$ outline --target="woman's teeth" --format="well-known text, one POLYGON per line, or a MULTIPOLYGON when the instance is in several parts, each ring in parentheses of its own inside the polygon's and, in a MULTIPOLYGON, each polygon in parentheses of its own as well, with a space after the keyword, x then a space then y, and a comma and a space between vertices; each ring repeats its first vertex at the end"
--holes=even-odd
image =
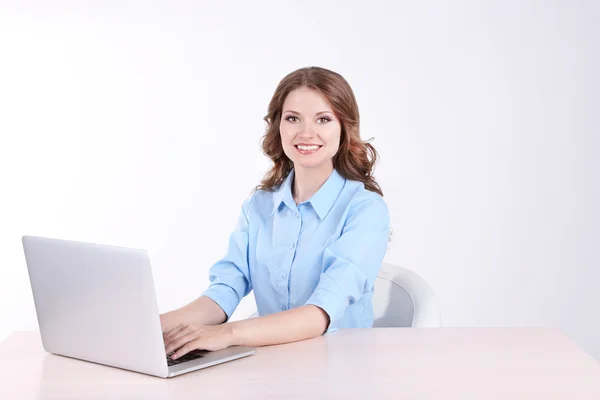
POLYGON ((305 151, 309 151, 316 150, 320 147, 318 146, 306 146, 298 145, 297 147, 301 150, 305 151))

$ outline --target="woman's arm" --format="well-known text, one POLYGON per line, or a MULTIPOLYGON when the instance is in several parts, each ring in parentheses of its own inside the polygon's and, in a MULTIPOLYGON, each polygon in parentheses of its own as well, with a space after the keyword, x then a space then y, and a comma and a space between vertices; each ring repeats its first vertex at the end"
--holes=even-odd
POLYGON ((198 298, 192 302, 178 309, 171 311, 160 316, 163 332, 167 333, 181 325, 203 326, 208 325, 218 325, 228 320, 243 297, 251 291, 252 287, 249 277, 250 276, 247 258, 249 231, 247 213, 255 196, 251 195, 242 205, 236 227, 230 235, 228 250, 224 257, 211 266, 209 270, 210 287, 198 298))
POLYGON ((205 296, 201 296, 188 304, 180 308, 160 315, 163 332, 167 332, 182 324, 187 325, 216 325, 221 324, 226 321, 227 316, 220 306, 210 298, 205 296))
POLYGON ((195 349, 203 349, 213 351, 235 345, 254 346, 262 346, 288 343, 312 338, 322 335, 329 325, 329 316, 325 311, 315 305, 307 305, 287 311, 266 316, 213 326, 185 325, 180 325, 165 334, 165 346, 166 354, 177 352, 170 356, 175 359, 195 349))
POLYGON ((232 331, 232 345, 257 346, 261 346, 288 343, 313 338, 322 335, 329 325, 329 318, 325 311, 318 307, 313 305, 308 305, 262 317, 249 319, 235 322, 227 324, 232 331))

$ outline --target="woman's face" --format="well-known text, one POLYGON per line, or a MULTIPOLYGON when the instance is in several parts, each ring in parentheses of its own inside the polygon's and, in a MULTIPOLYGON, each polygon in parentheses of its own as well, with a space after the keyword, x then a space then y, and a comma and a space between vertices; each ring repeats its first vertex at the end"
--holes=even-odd
POLYGON ((282 116, 280 124, 280 133, 283 149, 288 158, 293 162, 295 168, 308 168, 333 167, 332 159, 338 151, 341 132, 341 124, 334 113, 331 105, 323 94, 313 89, 303 87, 290 92, 284 102, 282 116))

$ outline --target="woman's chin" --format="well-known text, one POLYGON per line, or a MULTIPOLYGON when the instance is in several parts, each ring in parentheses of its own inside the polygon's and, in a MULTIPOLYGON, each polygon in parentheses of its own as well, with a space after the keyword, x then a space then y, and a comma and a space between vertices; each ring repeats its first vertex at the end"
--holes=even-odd
POLYGON ((294 166, 297 170, 297 168, 310 169, 315 169, 322 168, 328 163, 326 162, 321 160, 321 161, 317 160, 313 161, 304 160, 294 161, 294 166))

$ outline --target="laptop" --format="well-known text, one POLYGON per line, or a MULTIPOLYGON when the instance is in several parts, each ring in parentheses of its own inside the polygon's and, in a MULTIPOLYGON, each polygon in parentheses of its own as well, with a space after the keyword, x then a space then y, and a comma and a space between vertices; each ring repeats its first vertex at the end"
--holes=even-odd
POLYGON ((196 350, 173 361, 166 354, 149 257, 144 250, 31 236, 23 236, 22 240, 43 347, 46 352, 165 378, 172 377, 255 354, 256 349, 252 347, 236 346, 217 351, 196 350))

